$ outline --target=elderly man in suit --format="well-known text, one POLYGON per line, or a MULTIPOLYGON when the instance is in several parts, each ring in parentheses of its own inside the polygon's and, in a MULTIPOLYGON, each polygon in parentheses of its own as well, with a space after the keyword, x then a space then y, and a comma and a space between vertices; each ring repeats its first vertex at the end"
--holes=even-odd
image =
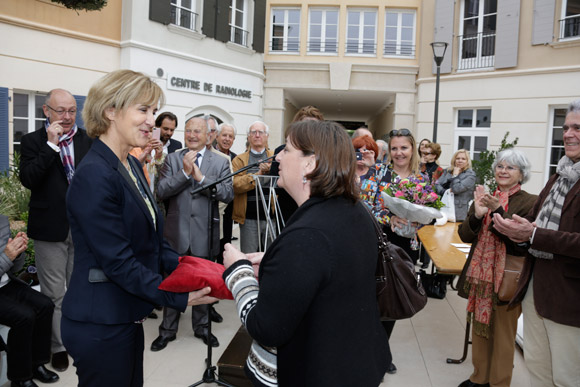
POLYGON ((68 356, 61 339, 61 314, 62 302, 71 277, 73 266, 74 249, 66 212, 65 197, 77 167, 90 148, 92 141, 83 129, 77 127, 76 122, 77 105, 75 99, 70 92, 62 89, 56 89, 48 92, 43 109, 47 118, 43 127, 22 137, 21 146, 20 179, 23 185, 31 190, 27 235, 34 240, 36 264, 42 293, 48 296, 55 305, 52 328, 52 367, 58 371, 65 371, 68 367, 68 356))
MULTIPOLYGON (((174 249, 181 255, 191 255, 213 260, 219 252, 219 215, 217 202, 213 203, 213 213, 212 220, 213 236, 211 242, 212 257, 210 256, 208 223, 209 219, 209 191, 203 191, 192 196, 191 192, 199 187, 210 184, 230 174, 230 165, 228 159, 208 150, 206 146, 208 139, 208 125, 202 117, 193 117, 185 123, 185 142, 187 148, 168 155, 160 173, 158 192, 160 199, 169 200, 169 204, 164 235, 174 249)), ((151 346, 151 351, 159 351, 166 347, 167 343, 175 339, 179 321, 179 312, 171 308, 164 308, 163 320, 159 328, 159 337, 154 340, 151 346)), ((207 331, 208 319, 208 305, 192 307, 192 324, 195 336, 215 347, 219 345, 218 339, 207 331)), ((233 184, 231 179, 226 179, 217 185, 216 200, 227 203, 233 199, 233 184)))

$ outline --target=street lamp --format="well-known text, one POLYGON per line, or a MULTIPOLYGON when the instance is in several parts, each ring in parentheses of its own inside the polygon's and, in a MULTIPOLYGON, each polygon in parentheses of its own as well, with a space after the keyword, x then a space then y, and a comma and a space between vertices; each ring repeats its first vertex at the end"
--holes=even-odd
POLYGON ((440 73, 440 66, 443 60, 448 44, 447 42, 433 42, 429 44, 432 46, 434 60, 436 64, 437 68, 436 87, 435 102, 434 113, 433 138, 432 142, 437 142, 437 135, 438 115, 439 95, 440 73))

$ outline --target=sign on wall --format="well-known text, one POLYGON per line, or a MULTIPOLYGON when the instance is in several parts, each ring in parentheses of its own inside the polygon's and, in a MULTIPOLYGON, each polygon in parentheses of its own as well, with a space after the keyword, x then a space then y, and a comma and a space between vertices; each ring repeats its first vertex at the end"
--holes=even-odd
POLYGON ((167 81, 167 89, 193 93, 200 94, 209 95, 222 98, 227 98, 251 102, 252 98, 252 92, 250 89, 238 84, 229 84, 225 82, 211 80, 204 77, 187 76, 172 74, 168 74, 167 81))

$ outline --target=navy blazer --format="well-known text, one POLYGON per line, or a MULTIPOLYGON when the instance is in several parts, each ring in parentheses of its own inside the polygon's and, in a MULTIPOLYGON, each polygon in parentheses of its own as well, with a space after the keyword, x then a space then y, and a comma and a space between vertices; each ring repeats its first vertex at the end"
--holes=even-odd
POLYGON ((169 141, 168 149, 168 153, 172 153, 179 149, 183 148, 183 147, 182 143, 176 140, 174 140, 170 138, 169 141))
POLYGON ((158 286, 162 281, 161 271, 172 272, 178 265, 178 255, 163 238, 163 218, 149 189, 138 160, 129 155, 129 161, 136 176, 153 206, 156 216, 155 223, 141 194, 116 155, 101 141, 97 139, 77 170, 67 195, 67 208, 75 250, 74 267, 69 287, 63 302, 63 315, 72 320, 102 324, 130 323, 146 317, 156 305, 168 306, 182 311, 186 308, 188 293, 174 293, 158 290, 158 286))
MULTIPOLYGON (((69 186, 59 152, 54 151, 47 143, 47 133, 44 126, 39 129, 22 137, 21 142, 20 177, 21 183, 27 188, 31 190, 27 233, 30 238, 43 241, 56 242, 64 241, 68 237, 69 225, 66 213, 65 195, 69 186)), ((73 139, 75 168, 78 169, 80 162, 89 150, 92 140, 83 129, 79 128, 73 139)))

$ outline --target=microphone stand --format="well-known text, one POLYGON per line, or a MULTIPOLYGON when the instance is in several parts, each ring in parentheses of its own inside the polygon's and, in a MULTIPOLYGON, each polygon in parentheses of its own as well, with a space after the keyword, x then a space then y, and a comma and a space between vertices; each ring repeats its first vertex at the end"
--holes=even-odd
MULTIPOLYGON (((214 203, 217 207, 217 185, 223 181, 229 179, 238 174, 274 158, 276 156, 272 156, 252 164, 246 166, 221 178, 219 178, 213 183, 196 188, 190 192, 192 196, 203 191, 208 191, 209 200, 208 204, 209 208, 208 215, 208 227, 209 231, 208 244, 208 257, 213 260, 213 217, 214 203)), ((207 310, 208 318, 208 323, 207 334, 208 332, 207 349, 206 368, 201 379, 188 387, 194 387, 206 383, 215 383, 222 386, 229 387, 236 387, 229 384, 217 377, 215 372, 216 366, 212 365, 212 348, 211 343, 212 329, 212 323, 210 313, 211 305, 207 310)))

